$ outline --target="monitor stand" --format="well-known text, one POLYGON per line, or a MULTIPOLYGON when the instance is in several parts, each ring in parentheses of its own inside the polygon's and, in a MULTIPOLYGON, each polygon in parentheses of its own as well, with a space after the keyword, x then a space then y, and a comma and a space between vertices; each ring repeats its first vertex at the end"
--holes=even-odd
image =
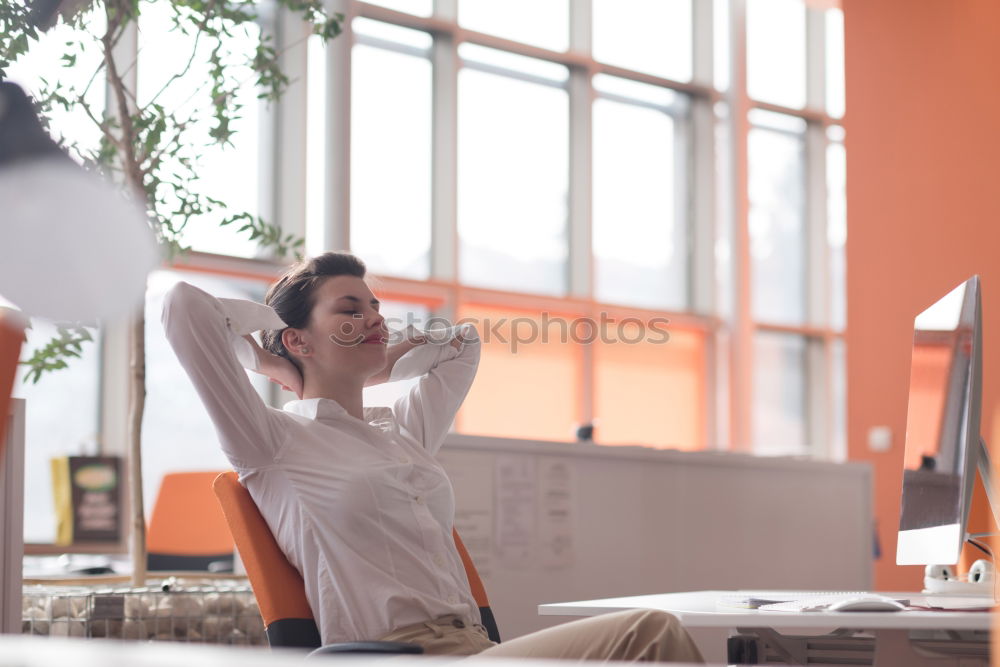
MULTIPOLYGON (((966 533, 964 540, 979 549, 987 555, 992 566, 991 575, 980 581, 935 578, 926 575, 924 579, 924 593, 936 598, 941 597, 958 596, 974 598, 981 597, 1000 601, 996 593, 994 580, 996 576, 994 556, 976 540, 996 535, 996 533, 966 533)), ((992 485, 992 469, 990 456, 984 439, 980 436, 977 454, 977 468, 981 482, 984 486, 994 521, 999 526, 1000 507, 992 485)), ((947 608, 962 608, 947 604, 948 600, 941 600, 947 608)))

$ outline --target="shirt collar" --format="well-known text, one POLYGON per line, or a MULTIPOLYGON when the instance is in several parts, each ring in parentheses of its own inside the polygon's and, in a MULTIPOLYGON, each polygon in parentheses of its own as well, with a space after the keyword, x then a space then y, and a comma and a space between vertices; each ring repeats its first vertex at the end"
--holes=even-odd
MULTIPOLYGON (((336 400, 327 398, 313 398, 301 400, 294 400, 287 403, 283 406, 284 411, 321 422, 332 422, 347 419, 354 419, 347 412, 336 400)), ((393 416, 392 409, 384 406, 363 407, 364 421, 368 423, 375 421, 391 420, 393 416)))

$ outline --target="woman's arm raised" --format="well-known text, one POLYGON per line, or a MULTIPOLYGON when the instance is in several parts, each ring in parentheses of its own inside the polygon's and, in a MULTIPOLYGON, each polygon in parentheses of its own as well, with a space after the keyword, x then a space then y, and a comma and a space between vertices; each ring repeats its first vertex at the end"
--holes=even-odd
POLYGON ((446 329, 426 332, 427 344, 401 357, 391 371, 390 381, 420 376, 419 382, 402 398, 396 402, 394 410, 399 427, 408 429, 433 455, 439 449, 457 412, 469 390, 475 377, 480 357, 480 340, 476 328, 469 323, 446 329))
POLYGON ((388 347, 387 352, 387 362, 385 367, 378 373, 372 376, 365 381, 365 386, 370 386, 388 382, 393 373, 396 364, 402 357, 415 348, 426 343, 426 338, 417 333, 415 329, 405 331, 403 340, 388 347))
POLYGON ((251 384, 244 370, 243 365, 256 366, 253 349, 242 336, 253 331, 266 328, 280 328, 285 325, 271 308, 248 301, 220 300, 189 284, 180 281, 165 297, 162 319, 167 338, 195 387, 215 426, 222 448, 235 467, 245 469, 269 464, 283 443, 286 433, 272 411, 264 403, 251 384))

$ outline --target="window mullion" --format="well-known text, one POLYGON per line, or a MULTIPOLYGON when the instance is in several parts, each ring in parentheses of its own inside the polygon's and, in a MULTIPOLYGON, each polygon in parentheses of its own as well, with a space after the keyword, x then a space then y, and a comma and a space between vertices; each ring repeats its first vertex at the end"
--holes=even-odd
POLYGON ((352 53, 354 38, 352 23, 356 14, 355 4, 349 0, 328 0, 328 10, 344 14, 343 33, 326 45, 327 70, 326 91, 326 169, 324 215, 326 221, 324 247, 328 250, 348 250, 350 246, 350 201, 351 128, 350 124, 351 108, 352 53))
POLYGON ((101 323, 99 344, 100 348, 100 378, 99 451, 102 456, 126 456, 128 449, 128 389, 131 378, 129 351, 130 323, 122 318, 114 321, 105 321, 101 323))
POLYGON ((713 86, 714 68, 714 30, 713 3, 709 0, 694 0, 692 8, 693 36, 693 82, 709 87, 713 86))
POLYGON ((592 202, 591 198, 592 182, 593 137, 592 114, 594 95, 589 71, 574 68, 571 72, 569 84, 570 114, 569 133, 569 219, 568 223, 569 261, 569 293, 570 297, 587 299, 592 297, 592 202))
POLYGON ((731 68, 731 81, 728 95, 730 127, 732 218, 729 222, 733 231, 732 273, 733 309, 731 325, 730 426, 729 449, 747 451, 752 450, 753 418, 753 343, 754 329, 751 312, 751 263, 749 229, 748 157, 749 111, 752 105, 747 93, 746 34, 746 0, 730 0, 731 68))
POLYGON ((570 52, 585 54, 590 60, 592 48, 592 35, 593 5, 592 0, 573 0, 570 4, 570 52))
MULTIPOLYGON (((690 243, 689 308, 698 314, 707 316, 716 312, 715 295, 715 246, 717 218, 716 213, 715 122, 711 101, 704 99, 694 99, 690 119, 677 126, 683 133, 675 144, 678 155, 677 165, 687 165, 690 158, 691 169, 678 169, 678 193, 692 193, 688 196, 680 197, 677 205, 685 207, 684 216, 677 219, 687 220, 687 237, 690 243)), ((717 431, 717 409, 714 390, 711 382, 705 382, 705 441, 711 449, 719 439, 717 431)), ((714 377, 715 362, 708 355, 709 363, 705 370, 706 377, 714 377)), ((714 351, 714 344, 707 349, 714 351)))
MULTIPOLYGON (((691 192, 690 201, 679 201, 684 207, 685 216, 678 219, 688 220, 691 266, 689 273, 690 287, 690 308, 700 314, 709 315, 715 312, 715 273, 714 250, 716 217, 715 212, 716 191, 715 174, 715 124, 712 99, 695 96, 692 100, 689 122, 678 124, 681 141, 677 142, 679 159, 677 164, 690 166, 678 170, 679 175, 689 174, 685 182, 680 182, 677 193, 691 192)), ((692 6, 693 38, 693 82, 711 87, 714 73, 714 32, 713 3, 709 1, 695 1, 692 6)), ((711 407, 715 401, 709 400, 707 404, 711 407)))
POLYGON ((826 104, 826 79, 825 56, 826 47, 825 16, 825 11, 806 7, 806 105, 808 109, 813 109, 825 114, 826 104))
MULTIPOLYGON (((593 295, 592 198, 593 174, 593 106, 595 95, 592 85, 593 64, 591 58, 593 9, 591 0, 578 0, 570 4, 570 50, 576 53, 587 55, 588 67, 571 67, 569 83, 569 194, 568 238, 569 280, 569 294, 575 298, 591 299, 593 295)), ((581 379, 578 391, 578 412, 581 423, 592 423, 594 416, 594 392, 595 362, 593 345, 584 345, 581 352, 581 379)), ((600 314, 593 307, 589 314, 592 319, 600 314)))
MULTIPOLYGON (((827 328, 831 325, 830 308, 831 303, 828 277, 830 267, 827 237, 827 218, 826 133, 823 123, 813 121, 808 123, 805 139, 806 188, 807 271, 807 314, 810 325, 827 328)), ((807 403, 806 407, 807 431, 813 455, 828 459, 832 452, 832 357, 826 338, 813 339, 808 347, 806 369, 807 403)), ((807 83, 807 107, 825 114, 826 103, 825 32, 825 12, 807 7, 806 15, 807 83)))
POLYGON ((810 122, 805 135, 806 236, 807 246, 807 325, 825 328, 830 326, 831 320, 829 310, 829 257, 827 235, 826 137, 824 127, 810 122))
MULTIPOLYGON (((805 136, 806 170, 807 294, 808 325, 824 328, 830 327, 830 282, 828 278, 830 266, 827 237, 826 138, 824 128, 816 123, 810 123, 805 136)), ((813 455, 828 459, 832 452, 832 411, 831 358, 826 339, 820 338, 810 345, 806 366, 807 406, 807 431, 813 455)))
POLYGON ((457 22, 458 14, 458 0, 434 0, 434 16, 437 18, 457 22))
MULTIPOLYGON (((678 202, 689 208, 692 269, 689 273, 691 282, 691 309, 698 314, 709 315, 716 312, 714 281, 715 277, 715 251, 716 225, 725 223, 717 220, 716 212, 715 153, 715 120, 711 101, 703 99, 694 99, 692 106, 690 120, 677 126, 684 135, 678 143, 678 152, 690 149, 687 153, 691 158, 690 168, 677 170, 680 177, 686 176, 678 192, 691 192, 690 201, 678 202)), ((682 154, 677 164, 686 165, 687 161, 682 154)))
POLYGON ((307 83, 309 24, 287 8, 281 7, 277 13, 275 30, 281 70, 289 77, 289 84, 279 101, 272 105, 273 143, 270 162, 273 199, 269 212, 273 222, 279 225, 284 233, 304 238, 306 231, 306 205, 307 83))
POLYGON ((832 451, 831 422, 830 418, 832 401, 831 380, 831 362, 830 347, 824 337, 818 338, 807 338, 805 366, 806 378, 806 433, 808 440, 805 444, 809 454, 817 458, 828 459, 832 451))
MULTIPOLYGON (((431 275, 436 279, 449 282, 457 280, 458 272, 457 178, 458 84, 459 58, 454 34, 439 34, 435 35, 432 51, 432 212, 431 275)), ((439 0, 435 9, 448 9, 454 13, 454 1, 446 3, 439 0)))

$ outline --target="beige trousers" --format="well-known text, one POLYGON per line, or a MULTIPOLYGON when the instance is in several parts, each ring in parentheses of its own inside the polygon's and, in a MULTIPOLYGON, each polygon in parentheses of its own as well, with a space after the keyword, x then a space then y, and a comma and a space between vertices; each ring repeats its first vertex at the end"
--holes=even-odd
POLYGON ((522 657, 549 659, 645 661, 703 663, 703 659, 695 644, 676 618, 667 613, 654 610, 632 610, 591 617, 553 627, 497 644, 488 639, 485 629, 481 625, 469 626, 455 616, 449 616, 401 628, 385 636, 380 640, 418 643, 424 647, 425 653, 433 655, 478 655, 509 658, 522 657))

